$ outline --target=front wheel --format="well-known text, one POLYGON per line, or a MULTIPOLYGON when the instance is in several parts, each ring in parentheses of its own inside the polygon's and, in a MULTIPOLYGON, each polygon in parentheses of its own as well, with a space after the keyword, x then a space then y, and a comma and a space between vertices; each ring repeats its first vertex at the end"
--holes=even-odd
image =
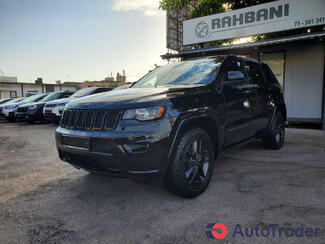
POLYGON ((203 129, 195 128, 186 132, 178 141, 178 145, 171 161, 171 164, 169 168, 166 181, 168 189, 175 194, 186 197, 191 198, 195 197, 204 192, 210 182, 213 170, 214 158, 214 150, 212 142, 207 133, 203 129))
POLYGON ((8 120, 10 123, 15 122, 17 120, 13 117, 9 117, 8 120))
POLYGON ((279 149, 283 146, 284 142, 285 134, 285 123, 282 115, 280 112, 276 112, 276 113, 272 122, 267 132, 267 133, 262 139, 263 144, 267 147, 273 149, 279 149))

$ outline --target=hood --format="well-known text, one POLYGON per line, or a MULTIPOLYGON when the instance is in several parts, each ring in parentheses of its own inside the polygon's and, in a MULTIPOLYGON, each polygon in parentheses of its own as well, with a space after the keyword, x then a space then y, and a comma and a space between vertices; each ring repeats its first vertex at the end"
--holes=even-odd
POLYGON ((31 103, 27 103, 23 104, 20 106, 18 107, 27 107, 35 105, 41 105, 39 106, 44 105, 47 103, 45 102, 33 102, 31 103))
POLYGON ((75 98, 69 98, 71 97, 68 98, 58 99, 51 101, 50 101, 45 104, 54 104, 67 103, 73 100, 75 98))
POLYGON ((17 102, 19 103, 14 103, 6 104, 2 107, 17 107, 23 104, 26 104, 22 102, 17 102))
POLYGON ((147 106, 152 106, 165 105, 170 100, 182 97, 184 96, 198 94, 204 92, 207 88, 207 86, 199 86, 179 86, 167 87, 145 88, 131 88, 123 90, 117 90, 99 94, 89 96, 75 100, 74 100, 67 104, 67 108, 84 109, 102 109, 107 108, 114 109, 133 108, 147 106))

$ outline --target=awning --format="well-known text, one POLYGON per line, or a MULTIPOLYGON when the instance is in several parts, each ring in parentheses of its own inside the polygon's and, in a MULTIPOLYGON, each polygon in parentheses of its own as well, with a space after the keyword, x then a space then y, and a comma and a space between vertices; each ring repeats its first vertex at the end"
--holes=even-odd
POLYGON ((207 54, 210 52, 215 52, 240 49, 248 48, 252 48, 264 46, 271 46, 289 43, 295 42, 306 41, 317 39, 321 39, 325 36, 325 32, 319 32, 317 33, 309 33, 301 35, 291 36, 271 39, 254 42, 234 45, 229 45, 221 46, 210 48, 205 48, 190 50, 183 51, 178 53, 179 54, 167 54, 160 56, 164 59, 181 57, 190 54, 204 53, 207 54))

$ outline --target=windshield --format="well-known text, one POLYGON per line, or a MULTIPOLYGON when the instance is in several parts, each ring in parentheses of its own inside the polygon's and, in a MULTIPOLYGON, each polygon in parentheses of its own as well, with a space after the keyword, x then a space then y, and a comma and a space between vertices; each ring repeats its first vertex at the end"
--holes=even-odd
POLYGON ((82 97, 88 95, 88 93, 94 89, 93 87, 88 87, 90 88, 84 88, 74 93, 71 97, 78 98, 78 97, 82 97))
POLYGON ((26 98, 18 98, 13 100, 12 100, 6 103, 7 104, 17 103, 23 100, 24 99, 26 98))
POLYGON ((207 84, 213 81, 216 75, 216 72, 220 66, 223 58, 222 57, 218 57, 214 59, 204 59, 181 62, 173 64, 169 64, 161 67, 153 71, 142 78, 131 88, 152 87, 163 86, 186 85, 194 85, 207 84))
POLYGON ((22 100, 22 102, 26 103, 31 102, 37 101, 41 98, 47 95, 43 94, 36 94, 38 95, 34 95, 29 97, 22 100))
POLYGON ((59 93, 52 93, 48 95, 44 98, 43 97, 42 102, 46 102, 54 100, 59 99, 62 93, 58 92, 59 93))

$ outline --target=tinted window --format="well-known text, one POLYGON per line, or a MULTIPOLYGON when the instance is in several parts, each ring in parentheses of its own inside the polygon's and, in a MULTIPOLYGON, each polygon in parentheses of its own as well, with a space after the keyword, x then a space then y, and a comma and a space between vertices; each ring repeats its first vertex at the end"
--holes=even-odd
POLYGON ((161 67, 156 69, 139 80, 132 88, 147 87, 168 86, 183 85, 207 84, 212 82, 216 76, 216 72, 220 66, 222 61, 223 61, 223 57, 217 57, 214 59, 207 59, 195 60, 170 64, 161 67))
POLYGON ((61 94, 60 98, 66 98, 70 97, 73 93, 74 92, 65 92, 61 94))
POLYGON ((268 65, 264 64, 262 64, 262 69, 264 73, 266 81, 268 82, 266 83, 278 83, 278 82, 275 76, 271 70, 268 65))
POLYGON ((100 88, 96 89, 96 91, 92 94, 95 94, 105 92, 112 90, 111 88, 100 88))
POLYGON ((254 62, 248 61, 246 64, 246 66, 247 72, 250 77, 250 83, 254 84, 263 85, 264 83, 264 79, 262 71, 259 64, 254 62))

